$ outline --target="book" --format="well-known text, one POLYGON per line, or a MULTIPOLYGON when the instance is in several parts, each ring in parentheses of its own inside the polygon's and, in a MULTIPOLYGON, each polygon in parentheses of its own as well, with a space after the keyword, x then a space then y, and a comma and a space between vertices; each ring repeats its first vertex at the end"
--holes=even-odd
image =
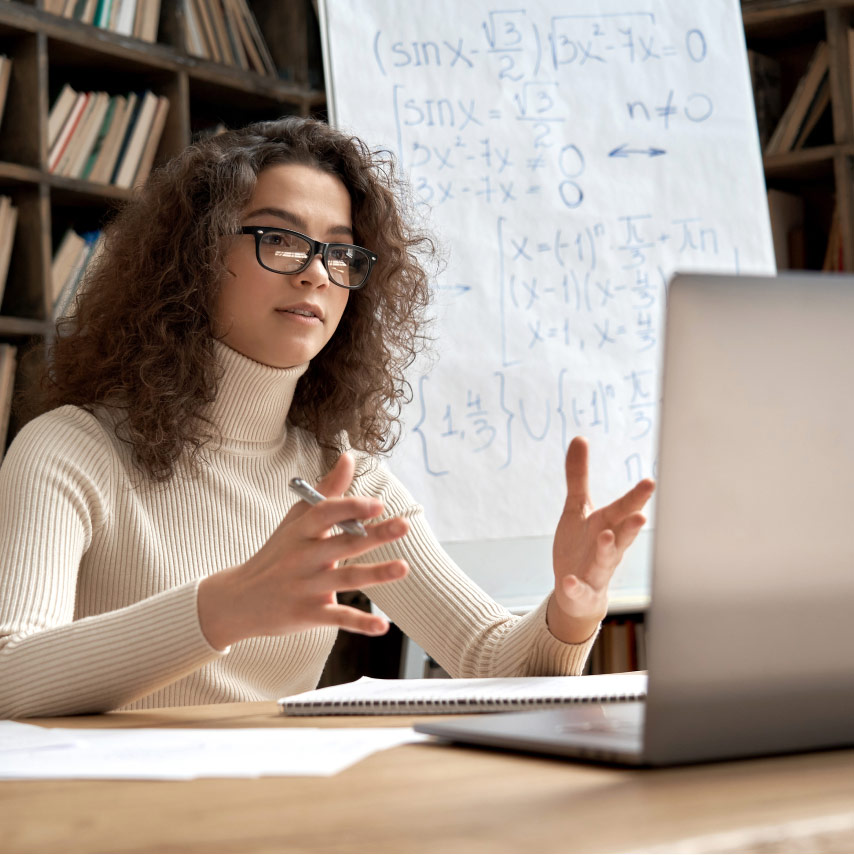
POLYGON ((96 11, 98 6, 97 0, 85 0, 83 7, 79 15, 75 15, 82 23, 93 24, 96 11))
POLYGON ((208 5, 215 38, 224 64, 235 66, 236 62, 228 32, 224 14, 220 0, 207 0, 208 5))
POLYGON ((646 697, 647 674, 639 672, 616 674, 598 674, 581 676, 453 679, 379 679, 363 677, 353 682, 326 687, 279 699, 280 710, 286 715, 347 715, 465 713, 506 711, 561 706, 576 703, 637 700, 646 697))
POLYGON ((85 144, 89 136, 94 115, 99 103, 98 92, 87 92, 86 105, 76 126, 72 131, 65 149, 53 169, 54 175, 71 175, 71 165, 76 161, 81 149, 85 144))
POLYGON ((15 232, 17 221, 17 208, 12 204, 12 200, 6 196, 0 196, 0 306, 2 304, 14 242, 15 232))
POLYGON ((72 313, 72 307, 76 297, 80 290, 88 269, 100 252, 103 246, 103 237, 101 231, 93 231, 81 235, 82 245, 76 258, 72 269, 62 289, 52 307, 52 315, 55 320, 61 317, 66 317, 72 313))
POLYGON ((69 228, 64 234, 59 246, 54 254, 51 266, 51 292, 49 296, 49 302, 51 306, 55 305, 69 278, 86 244, 85 239, 74 230, 69 228))
POLYGON ((169 99, 165 96, 159 96, 151 126, 140 157, 139 164, 133 179, 133 185, 140 185, 144 183, 150 173, 165 124, 170 104, 169 99))
POLYGON ((145 92, 141 100, 141 106, 130 133, 127 144, 114 174, 112 183, 119 187, 127 188, 131 187, 139 165, 145 143, 150 133, 158 103, 158 96, 149 90, 145 92))
POLYGON ((829 74, 824 77, 803 121, 796 138, 792 145, 792 150, 798 150, 803 148, 818 123, 825 114, 831 102, 831 94, 829 74))
POLYGON ((111 29, 116 33, 120 35, 131 36, 133 32, 135 19, 137 10, 137 0, 122 0, 121 4, 116 14, 115 21, 111 29))
POLYGON ((113 169, 107 179, 107 183, 114 184, 126 153, 127 148, 134 131, 144 97, 140 94, 136 93, 129 93, 128 97, 127 118, 125 125, 124 134, 119 143, 113 169))
POLYGON ((240 8, 238 7, 237 0, 224 0, 229 6, 231 19, 236 25, 239 37, 247 57, 247 61, 249 65, 249 70, 253 70, 260 74, 264 74, 266 70, 262 57, 256 47, 248 26, 240 8))
POLYGON ((67 82, 61 90, 49 112, 48 125, 48 150, 52 150, 75 104, 78 94, 67 82))
POLYGON ((7 196, 0 196, 0 306, 2 304, 13 247, 18 214, 17 207, 13 205, 11 198, 7 196))
POLYGON ((108 97, 108 101, 101 125, 89 152, 82 167, 79 171, 77 176, 83 180, 88 180, 92 172, 109 133, 115 114, 117 105, 121 96, 108 97))
POLYGON ((804 73, 797 84, 794 94, 785 109, 765 148, 765 154, 775 154, 791 150, 811 106, 820 88, 823 79, 828 75, 829 63, 829 52, 827 42, 821 41, 817 45, 804 73))
POLYGON ((0 122, 2 122, 11 74, 12 60, 7 56, 0 56, 0 122))
POLYGON ((118 155, 120 146, 125 135, 127 128, 137 97, 135 93, 131 93, 127 96, 115 95, 115 105, 112 122, 95 161, 88 176, 88 180, 99 183, 108 184, 113 172, 118 155))
POLYGON ((48 162, 48 171, 53 172, 55 171, 85 110, 89 100, 89 93, 81 92, 76 95, 74 104, 58 136, 54 145, 49 151, 48 162))
POLYGON ((255 46, 262 59, 263 69, 260 73, 265 73, 270 76, 274 77, 278 77, 278 71, 268 49, 267 45, 253 12, 249 7, 246 0, 231 0, 239 16, 241 15, 247 25, 255 46))
POLYGON ((150 43, 156 42, 158 34, 160 15, 161 0, 139 0, 137 7, 137 11, 133 34, 137 38, 150 43))
POLYGON ((99 0, 97 10, 93 22, 97 27, 106 29, 108 26, 111 14, 113 0, 99 0))
POLYGON ((79 139, 75 146, 70 144, 69 148, 72 152, 67 166, 62 174, 72 177, 80 177, 101 130, 108 109, 111 101, 110 96, 105 92, 92 93, 91 101, 92 107, 85 124, 81 126, 75 134, 79 139))
POLYGON ((15 346, 3 343, 0 347, 0 458, 5 452, 14 387, 17 362, 17 350, 15 346))
POLYGON ((201 23, 198 17, 195 4, 192 0, 186 0, 185 15, 186 22, 185 33, 185 47, 188 53, 192 55, 204 58, 209 58, 209 53, 205 43, 201 27, 201 23))
POLYGON ((70 166, 77 156, 82 145, 89 132, 89 127, 97 102, 97 92, 88 92, 85 107, 69 138, 63 151, 52 172, 58 175, 68 175, 70 166))
POLYGON ((237 14, 230 0, 222 0, 223 11, 233 53, 235 57, 235 64, 245 71, 250 70, 250 64, 243 43, 237 18, 237 14))
POLYGON ((216 39, 211 12, 207 4, 207 0, 194 0, 196 15, 200 25, 207 54, 207 58, 217 62, 222 62, 222 56, 216 39))

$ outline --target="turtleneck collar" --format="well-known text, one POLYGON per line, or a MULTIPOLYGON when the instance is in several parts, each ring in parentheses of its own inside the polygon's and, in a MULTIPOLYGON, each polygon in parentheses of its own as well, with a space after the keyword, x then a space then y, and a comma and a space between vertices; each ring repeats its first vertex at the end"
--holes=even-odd
POLYGON ((211 406, 208 415, 221 433, 224 446, 239 444, 254 446, 279 444, 285 436, 286 430, 285 424, 298 380, 307 370, 309 363, 289 368, 276 368, 262 364, 245 356, 218 340, 214 344, 217 361, 223 372, 219 384, 216 400, 211 406))

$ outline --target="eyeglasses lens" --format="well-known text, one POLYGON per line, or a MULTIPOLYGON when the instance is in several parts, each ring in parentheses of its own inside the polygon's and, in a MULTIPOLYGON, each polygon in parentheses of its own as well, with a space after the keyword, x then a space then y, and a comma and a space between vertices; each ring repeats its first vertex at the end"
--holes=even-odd
MULTIPOLYGON (((297 235, 286 232, 267 232, 260 239, 259 250, 261 261, 268 268, 284 273, 294 272, 304 267, 312 251, 312 245, 297 235)), ((327 252, 326 268, 330 278, 333 282, 345 287, 357 287, 363 283, 370 268, 370 259, 365 253, 354 247, 347 245, 330 245, 327 252)))

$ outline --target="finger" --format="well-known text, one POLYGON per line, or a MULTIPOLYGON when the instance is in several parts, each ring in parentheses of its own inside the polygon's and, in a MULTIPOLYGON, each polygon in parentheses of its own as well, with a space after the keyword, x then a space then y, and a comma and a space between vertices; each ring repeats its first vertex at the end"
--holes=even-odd
POLYGON ((324 495, 331 497, 343 495, 350 486, 355 472, 355 462, 351 454, 345 452, 340 455, 331 470, 319 480, 316 489, 324 495))
POLYGON ((643 479, 630 490, 603 510, 609 520, 617 521, 633 513, 641 510, 653 494, 656 483, 650 479, 643 479))
POLYGON ((587 440, 579 436, 573 439, 567 452, 565 463, 565 469, 567 488, 566 507, 581 512, 585 511, 590 501, 588 489, 588 460, 589 452, 587 440))
POLYGON ((382 545, 397 540, 406 535, 410 527, 406 520, 397 517, 366 527, 367 536, 352 535, 347 533, 335 535, 318 541, 313 546, 313 557, 318 561, 328 566, 342 560, 357 557, 382 545))
POLYGON ((637 535, 646 523, 646 517, 639 512, 631 514, 627 517, 614 529, 616 537, 616 547, 619 553, 624 552, 635 539, 637 535))
POLYGON ((616 546, 616 533, 608 528, 598 534, 596 544, 596 556, 590 571, 585 577, 585 581, 596 591, 601 591, 607 587, 618 563, 619 556, 616 546))
POLYGON ((388 631, 389 625, 386 620, 376 615, 346 606, 336 604, 323 607, 323 620, 325 624, 335 626, 350 632, 372 636, 381 635, 388 631))
POLYGON ((329 498, 313 506, 302 515, 300 523, 301 531, 304 536, 311 538, 317 538, 325 535, 328 530, 339 523, 348 520, 367 520, 372 519, 380 515, 384 508, 382 502, 375 498, 363 496, 352 496, 343 498, 329 498))
POLYGON ((367 587, 388 583, 403 578, 408 572, 408 566, 405 561, 398 560, 369 564, 360 564, 344 565, 330 572, 319 573, 315 575, 317 592, 341 592, 362 590, 367 587))

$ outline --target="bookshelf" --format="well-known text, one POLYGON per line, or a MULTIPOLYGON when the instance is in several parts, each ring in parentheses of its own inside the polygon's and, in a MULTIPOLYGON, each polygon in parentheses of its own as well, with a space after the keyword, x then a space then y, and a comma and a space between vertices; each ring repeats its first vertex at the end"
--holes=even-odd
MULTIPOLYGON (((802 109, 794 110, 796 122, 817 103, 819 114, 813 115, 814 127, 798 146, 764 152, 763 159, 768 190, 784 203, 800 205, 800 213, 794 220, 771 202, 772 225, 778 224, 774 240, 782 240, 791 252, 789 268, 854 270, 854 182, 851 175, 854 162, 854 106, 852 102, 852 33, 854 29, 854 3, 837 0, 741 0, 747 48, 777 64, 778 94, 783 116, 789 104, 802 109), (810 66, 821 43, 827 45, 826 108, 801 83, 810 81, 810 66), (788 222, 792 227, 785 236, 778 233, 788 222)), ((768 93, 759 91, 756 97, 761 126, 768 93)), ((790 128, 789 138, 797 128, 790 128)))
MULTIPOLYGON (((169 99, 169 109, 154 157, 155 166, 181 151, 195 136, 222 124, 230 127, 286 114, 323 115, 325 102, 318 27, 311 0, 248 0, 248 5, 265 34, 278 75, 263 74, 191 54, 187 48, 185 0, 160 0, 156 41, 151 42, 63 17, 48 10, 56 8, 55 0, 0 0, 0 53, 13 61, 0 134, 0 194, 10 197, 18 213, 6 285, 0 307, 0 341, 21 348, 47 339, 51 332, 51 260, 69 227, 83 233, 100 228, 116 206, 131 196, 133 190, 54 174, 48 170, 48 118, 50 109, 65 83, 81 91, 105 91, 112 95, 148 90, 169 99)), ((17 429, 13 420, 7 442, 17 429)), ((155 0, 136 0, 144 5, 155 0)))

